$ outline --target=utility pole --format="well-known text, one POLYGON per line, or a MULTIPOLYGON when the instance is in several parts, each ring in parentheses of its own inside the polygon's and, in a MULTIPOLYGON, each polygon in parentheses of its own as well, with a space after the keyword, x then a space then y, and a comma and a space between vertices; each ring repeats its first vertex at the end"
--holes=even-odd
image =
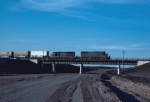
POLYGON ((123 54, 122 63, 123 67, 122 68, 122 72, 124 69, 124 55, 125 51, 123 51, 122 54, 123 54))
POLYGON ((44 49, 43 51, 42 62, 42 70, 43 68, 43 63, 44 53, 44 49))

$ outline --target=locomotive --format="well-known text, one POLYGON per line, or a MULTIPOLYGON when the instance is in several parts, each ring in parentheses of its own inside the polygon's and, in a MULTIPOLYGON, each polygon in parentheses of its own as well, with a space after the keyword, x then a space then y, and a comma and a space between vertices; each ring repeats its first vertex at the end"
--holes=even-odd
POLYGON ((75 57, 75 52, 53 52, 50 57, 50 58, 63 59, 74 59, 75 57))
POLYGON ((81 54, 81 59, 85 60, 83 59, 88 60, 106 60, 110 59, 110 55, 109 57, 108 54, 104 51, 98 51, 92 52, 86 51, 82 51, 81 54))

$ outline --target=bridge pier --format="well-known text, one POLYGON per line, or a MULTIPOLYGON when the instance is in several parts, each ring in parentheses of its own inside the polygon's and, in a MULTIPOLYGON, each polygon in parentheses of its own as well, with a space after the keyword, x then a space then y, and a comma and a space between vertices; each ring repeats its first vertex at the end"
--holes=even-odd
POLYGON ((83 66, 82 62, 80 65, 80 69, 79 74, 82 74, 83 66))
POLYGON ((52 72, 55 73, 56 72, 55 63, 53 63, 52 66, 52 72))
POLYGON ((120 74, 120 63, 119 62, 117 66, 118 70, 117 68, 117 74, 120 74))

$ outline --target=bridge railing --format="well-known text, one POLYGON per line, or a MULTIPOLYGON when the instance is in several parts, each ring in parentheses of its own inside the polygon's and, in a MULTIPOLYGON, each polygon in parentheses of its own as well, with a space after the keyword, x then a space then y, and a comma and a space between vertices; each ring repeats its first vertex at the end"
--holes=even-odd
MULTIPOLYGON (((58 61, 56 60, 69 61, 122 61, 123 59, 121 58, 117 58, 103 59, 86 59, 72 58, 44 58, 43 60, 54 60, 58 61)), ((150 61, 150 58, 125 58, 124 57, 124 61, 150 61)), ((43 59, 41 58, 18 58, 21 59, 29 59, 27 60, 32 59, 36 59, 41 60, 43 59)))
POLYGON ((109 60, 118 60, 131 61, 150 61, 150 58, 123 58, 125 59, 119 58, 112 58, 109 60))

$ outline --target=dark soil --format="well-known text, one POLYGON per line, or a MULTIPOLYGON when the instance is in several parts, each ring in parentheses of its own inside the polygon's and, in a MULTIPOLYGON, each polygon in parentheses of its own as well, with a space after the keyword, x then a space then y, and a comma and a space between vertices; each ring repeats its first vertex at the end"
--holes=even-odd
POLYGON ((150 84, 150 63, 145 64, 140 66, 134 67, 136 68, 129 69, 121 74, 120 76, 124 78, 126 78, 134 82, 136 82, 146 84, 150 84))
POLYGON ((150 63, 133 68, 127 69, 119 75, 117 75, 115 71, 109 71, 106 73, 102 75, 101 80, 105 85, 111 89, 111 91, 113 91, 121 101, 126 102, 138 102, 142 100, 144 102, 149 102, 149 95, 148 97, 149 92, 148 92, 150 84, 150 63), (112 78, 113 76, 113 80, 112 78))
POLYGON ((28 60, 20 60, 6 59, 0 59, 0 74, 34 74, 39 73, 37 74, 42 73, 42 70, 39 65, 36 64, 28 60))

